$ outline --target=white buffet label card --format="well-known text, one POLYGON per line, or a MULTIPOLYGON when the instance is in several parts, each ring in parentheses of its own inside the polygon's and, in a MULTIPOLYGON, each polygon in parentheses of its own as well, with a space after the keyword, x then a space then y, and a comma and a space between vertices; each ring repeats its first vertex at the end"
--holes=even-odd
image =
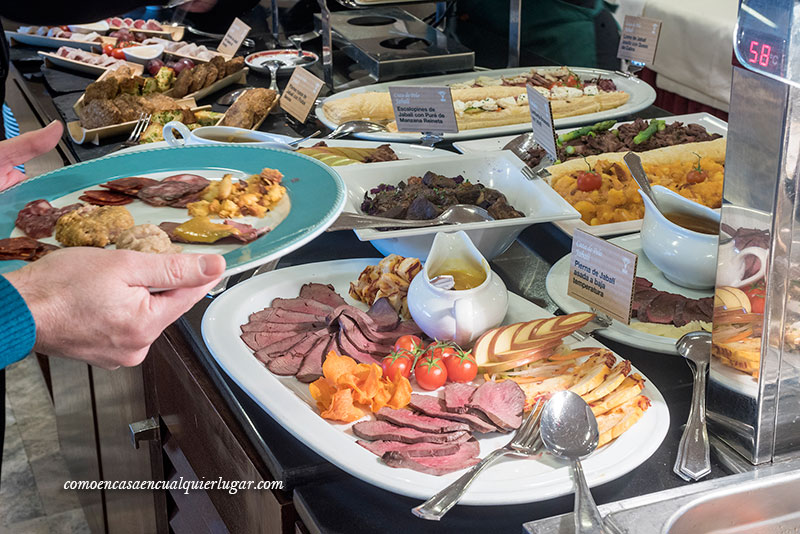
POLYGON ((649 18, 626 15, 623 24, 617 56, 619 58, 639 62, 646 64, 652 64, 655 55, 661 27, 661 21, 649 18))
POLYGON ((231 57, 236 53, 249 32, 251 27, 238 18, 235 18, 222 40, 217 48, 217 51, 224 55, 231 57))
POLYGON ((550 100, 531 85, 527 85, 527 93, 534 139, 545 151, 550 158, 554 161, 558 160, 556 145, 556 140, 552 115, 550 100))
POLYGON ((449 87, 424 86, 391 86, 389 90, 398 132, 416 132, 457 133, 458 129, 451 94, 449 87))
POLYGON ((279 101, 281 108, 293 117, 304 124, 324 84, 323 81, 302 67, 296 67, 293 71, 292 75, 279 101))
POLYGON ((613 318, 628 324, 630 320, 638 256, 634 253, 580 230, 574 230, 567 294, 581 301, 593 308, 605 312, 613 318))

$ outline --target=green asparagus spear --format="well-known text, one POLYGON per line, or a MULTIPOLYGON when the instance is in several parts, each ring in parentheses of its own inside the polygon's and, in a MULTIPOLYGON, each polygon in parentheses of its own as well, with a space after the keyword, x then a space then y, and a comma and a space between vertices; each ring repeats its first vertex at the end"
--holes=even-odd
POLYGON ((615 120, 610 120, 597 123, 593 125, 583 127, 558 136, 558 142, 562 144, 569 141, 574 140, 593 132, 599 132, 607 130, 615 124, 615 120))
POLYGON ((665 121, 661 120, 651 120, 651 121, 647 128, 643 130, 636 135, 633 140, 634 144, 640 144, 647 141, 653 134, 659 131, 660 125, 665 125, 665 121))

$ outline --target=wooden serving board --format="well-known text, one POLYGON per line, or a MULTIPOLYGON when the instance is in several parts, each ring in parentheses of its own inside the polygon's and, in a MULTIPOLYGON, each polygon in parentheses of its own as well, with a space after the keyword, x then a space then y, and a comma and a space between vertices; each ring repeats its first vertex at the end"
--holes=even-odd
MULTIPOLYGON (((273 103, 265 115, 250 128, 249 129, 253 130, 257 130, 264 121, 269 114, 278 106, 280 99, 280 93, 278 93, 273 103)), ((221 124, 230 110, 230 108, 221 118, 217 125, 221 124)), ((234 103, 245 94, 246 93, 241 94, 234 103)))
MULTIPOLYGON (((135 120, 93 129, 85 129, 78 120, 67 123, 67 128, 73 141, 78 144, 83 144, 89 142, 98 146, 101 140, 107 138, 126 134, 131 132, 137 123, 135 120)), ((212 109, 210 105, 202 106, 198 107, 193 98, 186 98, 175 101, 179 104, 189 104, 191 111, 199 111, 212 109)))

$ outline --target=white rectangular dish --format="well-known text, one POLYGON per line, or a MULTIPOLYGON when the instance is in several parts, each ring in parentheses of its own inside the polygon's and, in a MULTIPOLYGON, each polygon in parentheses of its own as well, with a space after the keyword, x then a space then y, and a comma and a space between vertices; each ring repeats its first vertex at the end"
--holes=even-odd
MULTIPOLYGON (((555 119, 555 127, 560 128, 588 124, 632 114, 648 107, 655 101, 656 91, 642 80, 623 76, 610 71, 588 68, 570 68, 584 80, 600 76, 611 79, 619 90, 627 92, 631 97, 623 106, 605 111, 555 119)), ((466 72, 375 84, 344 91, 327 98, 333 100, 364 92, 387 91, 389 86, 398 85, 410 86, 417 85, 448 85, 467 82, 481 76, 486 76, 496 78, 502 76, 514 76, 528 72, 533 68, 547 68, 545 67, 519 67, 517 68, 466 72)), ((531 130, 530 122, 511 125, 464 130, 454 134, 445 134, 444 139, 448 141, 490 137, 522 133, 531 130)), ((367 133, 353 134, 357 137, 371 140, 417 142, 422 135, 414 133, 384 132, 386 133, 367 133)), ((315 112, 321 122, 333 129, 337 124, 328 119, 320 102, 315 112)))
POLYGON ((374 229, 356 230, 356 234, 361 241, 369 241, 385 255, 394 254, 425 259, 437 231, 464 230, 485 257, 490 260, 507 249, 523 229, 532 224, 573 219, 579 219, 579 213, 542 180, 529 180, 520 171, 525 164, 510 152, 501 151, 490 153, 470 154, 455 158, 447 157, 377 163, 361 166, 352 165, 336 168, 348 188, 345 212, 362 213, 361 206, 365 193, 383 183, 395 185, 413 176, 421 176, 430 171, 450 177, 461 175, 467 180, 498 190, 505 195, 512 206, 526 215, 525 217, 454 225, 443 225, 434 227, 383 231, 374 229))
MULTIPOLYGON (((571 237, 576 228, 596 236, 607 237, 638 232, 641 230, 641 219, 637 220, 591 226, 580 219, 575 220, 553 222, 558 228, 571 237)), ((727 137, 727 122, 708 113, 695 113, 690 114, 661 117, 652 120, 660 119, 670 123, 678 121, 687 124, 693 123, 701 125, 710 133, 716 133, 727 137)), ((505 136, 488 139, 461 141, 453 143, 453 147, 463 154, 470 154, 485 153, 489 151, 500 150, 516 136, 511 134, 505 136)), ((575 128, 563 128, 556 131, 557 134, 567 133, 575 128)), ((631 121, 618 123, 619 124, 627 124, 631 121)))
MULTIPOLYGON (((70 70, 97 76, 102 76, 109 68, 72 59, 61 56, 55 53, 38 51, 38 55, 44 59, 45 65, 49 67, 56 66, 70 70)), ((124 63, 137 75, 143 74, 143 65, 129 62, 124 63)), ((97 53, 93 55, 99 56, 97 53)))
POLYGON ((57 38, 10 31, 5 32, 11 46, 20 44, 37 47, 52 48, 59 48, 62 46, 68 46, 88 51, 100 50, 103 44, 116 44, 116 38, 104 36, 101 36, 101 41, 94 41, 88 42, 69 39, 57 38))

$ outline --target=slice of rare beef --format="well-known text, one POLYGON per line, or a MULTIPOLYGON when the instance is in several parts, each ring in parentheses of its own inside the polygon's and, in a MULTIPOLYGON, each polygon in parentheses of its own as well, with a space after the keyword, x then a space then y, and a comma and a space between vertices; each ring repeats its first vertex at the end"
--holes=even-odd
POLYGON ((271 302, 271 307, 296 312, 304 313, 319 316, 321 321, 334 309, 327 305, 311 299, 297 297, 290 299, 276 298, 271 302))
POLYGON ((460 443, 456 442, 444 443, 439 444, 422 442, 418 443, 410 444, 394 441, 383 440, 371 441, 357 440, 356 443, 365 448, 379 457, 390 451, 398 451, 406 453, 409 457, 442 456, 449 455, 455 453, 460 448, 460 443))
POLYGON ((417 443, 421 442, 442 443, 447 443, 457 441, 465 441, 470 438, 469 433, 464 431, 437 434, 435 433, 424 432, 411 428, 394 425, 385 421, 361 421, 352 426, 353 434, 363 439, 370 440, 385 440, 400 441, 406 443, 417 443))
POLYGON ((455 413, 465 413, 468 409, 467 405, 477 386, 466 383, 450 383, 443 389, 444 401, 444 406, 447 411, 455 413))
POLYGON ((342 297, 336 293, 332 285, 328 284, 310 283, 302 285, 299 295, 302 298, 308 298, 330 306, 331 308, 335 308, 346 303, 342 297))
POLYGON ((337 342, 342 352, 340 354, 346 355, 354 359, 359 363, 371 364, 379 362, 370 353, 362 351, 352 343, 345 332, 345 326, 340 324, 340 329, 337 335, 337 342))
POLYGON ((398 326, 399 320, 399 316, 397 312, 386 297, 381 297, 375 301, 366 313, 372 318, 376 325, 376 329, 381 332, 394 330, 398 326))
POLYGON ((484 433, 501 430, 483 417, 470 413, 465 413, 461 414, 449 412, 445 410, 443 401, 436 397, 428 395, 416 394, 412 394, 411 399, 409 404, 412 408, 429 416, 452 420, 467 423, 474 431, 484 433))
POLYGON ((462 431, 471 431, 469 425, 465 423, 439 418, 416 414, 406 409, 394 409, 387 407, 383 407, 375 414, 377 419, 387 421, 397 425, 416 429, 425 432, 440 433, 462 431))
POLYGON ((296 332, 314 330, 324 327, 324 323, 317 322, 299 323, 274 323, 267 321, 254 320, 240 326, 242 332, 296 332))
POLYGON ((250 321, 256 320, 273 322, 274 323, 294 323, 317 322, 321 319, 314 315, 276 308, 267 308, 254 313, 249 316, 250 321))
POLYGON ((366 352, 379 359, 392 352, 393 348, 392 344, 384 344, 376 343, 368 339, 363 332, 358 326, 355 321, 348 316, 343 314, 339 317, 340 329, 344 329, 345 334, 351 342, 363 352, 366 352))
POLYGON ((446 456, 414 457, 400 451, 389 451, 382 456, 383 461, 389 466, 399 468, 403 467, 429 474, 439 476, 471 467, 481 460, 477 457, 480 449, 477 440, 471 440, 460 445, 459 450, 452 454, 446 456))
POLYGON ((287 354, 270 359, 265 363, 268 370, 277 375, 284 376, 291 376, 296 374, 303 360, 303 357, 295 354, 287 354))
POLYGON ((486 382, 477 388, 473 394, 468 404, 469 408, 477 410, 487 415, 490 420, 499 427, 508 430, 518 429, 522 422, 522 415, 525 402, 525 393, 515 381, 505 380, 501 382, 486 382))
POLYGON ((296 377, 300 382, 309 383, 321 377, 322 377, 322 364, 324 356, 330 351, 335 337, 334 335, 330 334, 327 336, 321 337, 319 341, 312 349, 308 351, 301 365, 297 371, 296 377))

